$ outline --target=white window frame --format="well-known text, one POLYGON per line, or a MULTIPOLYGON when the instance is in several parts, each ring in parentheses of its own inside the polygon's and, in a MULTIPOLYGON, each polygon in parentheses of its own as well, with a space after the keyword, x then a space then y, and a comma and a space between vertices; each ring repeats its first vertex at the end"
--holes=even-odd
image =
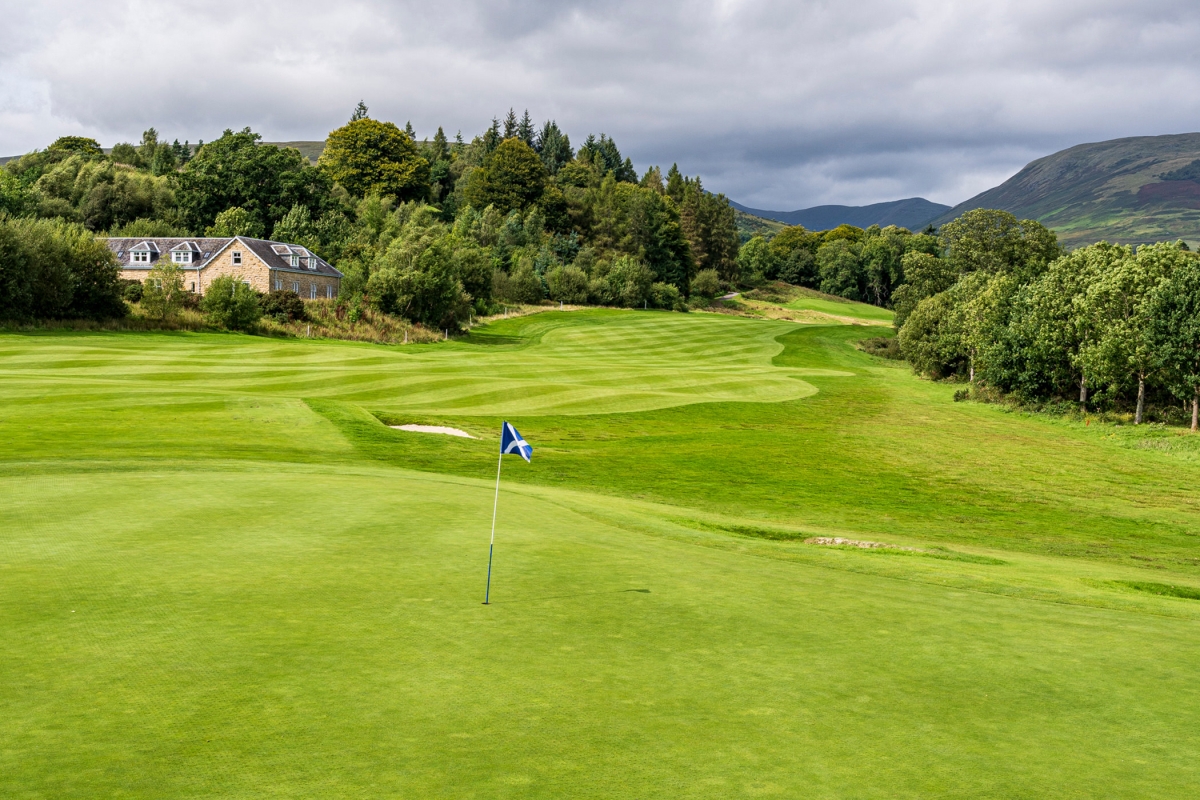
POLYGON ((178 264, 191 264, 191 257, 192 253, 189 251, 172 251, 172 262, 178 264))
POLYGON ((300 290, 300 283, 297 281, 292 281, 292 291, 298 295, 300 290))
POLYGON ((237 265, 242 265, 242 251, 232 251, 231 256, 232 264, 237 265))
POLYGON ((330 284, 326 284, 326 299, 333 299, 333 286, 330 284))
POLYGON ((277 277, 274 282, 274 287, 275 291, 282 291, 283 287, 283 280, 277 277))
POLYGON ((314 300, 317 299, 317 283, 310 283, 310 299, 314 300))
POLYGON ((299 267, 299 256, 293 253, 290 257, 290 263, 293 268, 299 267))
POLYGON ((150 263, 150 255, 149 251, 131 251, 131 263, 150 263))

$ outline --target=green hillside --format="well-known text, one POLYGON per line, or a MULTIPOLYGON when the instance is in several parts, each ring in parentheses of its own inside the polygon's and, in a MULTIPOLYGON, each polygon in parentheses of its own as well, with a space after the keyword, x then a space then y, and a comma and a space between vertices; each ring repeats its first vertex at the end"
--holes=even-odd
POLYGON ((940 225, 974 208, 995 208, 1010 211, 1020 218, 1033 218, 1054 229, 1063 243, 1072 247, 1103 240, 1120 243, 1137 243, 1181 239, 1194 244, 1200 242, 1200 172, 1188 169, 1200 156, 1200 133, 1128 138, 1079 145, 1032 162, 1009 180, 951 209, 934 222, 940 225))
POLYGON ((735 220, 739 234, 743 243, 757 235, 761 235, 769 239, 787 226, 783 223, 746 213, 735 208, 734 212, 735 220))
POLYGON ((402 347, 222 334, 0 333, 0 629, 8 657, 0 660, 0 796, 16 798, 121 797, 725 798, 736 797, 1195 797, 1200 789, 1200 614, 1195 487, 1200 477, 1200 436, 1059 421, 951 399, 956 386, 917 380, 905 366, 863 354, 854 342, 890 331, 889 326, 819 325, 721 315, 595 310, 546 313, 496 322, 454 342, 402 347), (500 419, 510 419, 535 448, 532 465, 510 457, 503 466, 492 606, 481 605, 500 419), (477 440, 400 431, 387 426, 411 422, 458 426, 477 440), (876 549, 806 543, 814 535, 890 544, 876 549))
POLYGON ((270 144, 280 147, 286 147, 296 149, 314 165, 324 149, 325 141, 320 141, 299 141, 277 142, 264 142, 264 144, 270 144))

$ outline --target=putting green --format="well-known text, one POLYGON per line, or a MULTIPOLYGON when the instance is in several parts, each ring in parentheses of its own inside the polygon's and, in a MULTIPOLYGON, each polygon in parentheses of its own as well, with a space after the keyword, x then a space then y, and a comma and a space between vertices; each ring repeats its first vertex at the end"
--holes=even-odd
POLYGON ((855 351, 849 342, 876 331, 695 315, 579 311, 506 321, 459 343, 403 348, 206 335, 0 335, 0 618, 8 657, 0 660, 0 795, 7 797, 657 797, 1195 796, 1200 758, 1200 602, 1130 590, 1130 581, 1199 585, 1193 438, 1074 425, 949 401, 951 391, 855 351), (498 414, 510 414, 535 447, 534 464, 505 463, 492 606, 481 606, 498 414), (822 548, 800 541, 811 534, 843 533, 913 546, 918 552, 822 548), (490 438, 478 441, 390 430, 379 419, 456 426, 490 438))

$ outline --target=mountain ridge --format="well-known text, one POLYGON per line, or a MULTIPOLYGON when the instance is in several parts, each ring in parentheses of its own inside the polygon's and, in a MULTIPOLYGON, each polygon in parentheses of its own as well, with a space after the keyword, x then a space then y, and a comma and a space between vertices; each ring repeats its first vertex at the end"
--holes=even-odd
POLYGON ((777 221, 789 225, 800 225, 810 230, 827 230, 842 224, 848 224, 863 228, 876 224, 882 226, 895 225, 913 230, 923 228, 928 222, 949 210, 950 206, 932 202, 919 197, 859 206, 825 205, 785 212, 751 208, 732 201, 731 205, 739 211, 753 216, 777 221))
POLYGON ((931 222, 939 226, 974 208, 994 208, 1006 210, 1021 218, 1035 219, 1056 231, 1061 243, 1071 248, 1101 240, 1130 245, 1181 238, 1192 243, 1200 241, 1200 170, 1195 163, 1200 157, 1200 132, 1151 136, 1129 137, 1076 145, 1032 161, 1005 182, 945 211, 931 222))

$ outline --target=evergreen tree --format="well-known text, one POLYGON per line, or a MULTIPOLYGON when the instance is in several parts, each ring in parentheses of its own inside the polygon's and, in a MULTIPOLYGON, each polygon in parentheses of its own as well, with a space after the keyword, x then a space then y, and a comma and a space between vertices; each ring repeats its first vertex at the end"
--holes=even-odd
POLYGON ((410 121, 406 121, 405 132, 409 139, 415 142, 416 138, 415 130, 412 125, 410 121))
POLYGON ((534 149, 539 153, 549 174, 557 175, 560 169, 574 158, 574 153, 571 147, 569 137, 561 131, 554 121, 550 120, 545 122, 541 130, 537 135, 534 144, 534 149))
POLYGON ((504 122, 504 130, 503 139, 513 138, 517 136, 519 125, 517 118, 511 107, 504 122))
POLYGON ((430 161, 434 162, 438 161, 449 160, 449 150, 447 140, 442 127, 439 126, 432 142, 432 147, 431 152, 433 157, 430 161))
POLYGON ((526 108, 518 125, 517 132, 517 136, 531 148, 535 148, 535 132, 532 120, 526 108))
POLYGON ((354 110, 349 121, 352 122, 368 118, 368 108, 362 100, 360 100, 354 110))
POLYGON ((667 175, 666 188, 666 192, 678 205, 682 203, 685 184, 686 180, 679 170, 677 164, 673 163, 667 175))
POLYGON ((493 152, 499 145, 503 138, 500 132, 500 124, 498 119, 493 118, 490 128, 483 134, 482 139, 483 147, 485 155, 493 152))

